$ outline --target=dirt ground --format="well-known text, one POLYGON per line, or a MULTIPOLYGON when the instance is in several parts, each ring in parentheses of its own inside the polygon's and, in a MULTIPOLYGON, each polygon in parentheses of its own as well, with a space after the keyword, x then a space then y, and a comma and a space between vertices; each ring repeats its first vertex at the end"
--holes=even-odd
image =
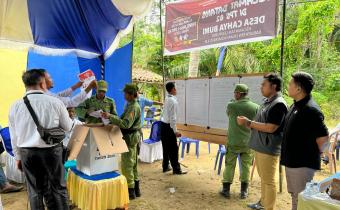
MULTIPOLYGON (((260 196, 260 184, 257 172, 254 173, 254 178, 249 190, 250 191, 249 198, 245 200, 239 200, 240 183, 238 179, 238 167, 236 170, 234 182, 231 188, 232 197, 228 200, 221 197, 218 193, 221 187, 221 175, 217 175, 217 171, 213 170, 217 149, 217 145, 211 144, 211 154, 208 153, 208 142, 200 142, 200 154, 198 159, 196 159, 194 146, 192 147, 189 154, 185 154, 184 160, 180 162, 187 167, 189 174, 181 176, 175 176, 170 173, 163 174, 160 161, 150 164, 140 163, 139 168, 141 183, 142 197, 130 202, 129 209, 134 210, 162 210, 173 209, 194 210, 198 209, 207 210, 218 210, 223 209, 238 210, 247 209, 247 203, 254 202, 258 200, 260 196), (170 193, 170 187, 175 187, 175 193, 170 193)), ((16 193, 1 195, 3 205, 5 210, 23 210, 27 209, 27 191, 16 193)), ((290 208, 290 197, 286 189, 285 177, 283 180, 283 192, 277 194, 277 202, 276 209, 286 210, 290 208)), ((321 180, 330 175, 328 167, 324 167, 324 169, 316 174, 315 180, 321 180)))

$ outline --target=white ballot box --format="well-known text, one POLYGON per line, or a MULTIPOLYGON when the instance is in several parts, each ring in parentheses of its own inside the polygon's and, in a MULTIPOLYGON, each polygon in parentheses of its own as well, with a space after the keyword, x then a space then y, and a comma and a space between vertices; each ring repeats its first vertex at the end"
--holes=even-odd
POLYGON ((85 174, 90 176, 107 172, 115 171, 119 170, 119 158, 120 154, 129 151, 126 144, 122 137, 123 137, 119 127, 110 125, 111 126, 85 125, 77 125, 74 129, 72 136, 68 145, 70 152, 68 160, 72 160, 77 159, 77 169, 85 174))

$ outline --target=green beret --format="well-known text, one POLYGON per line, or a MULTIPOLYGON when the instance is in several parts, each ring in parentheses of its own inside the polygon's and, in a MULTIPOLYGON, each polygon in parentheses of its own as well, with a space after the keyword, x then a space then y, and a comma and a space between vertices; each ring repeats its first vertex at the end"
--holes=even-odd
POLYGON ((247 85, 243 84, 237 84, 235 88, 234 92, 244 93, 248 93, 248 91, 249 89, 247 85))
POLYGON ((97 82, 98 88, 97 90, 99 91, 103 91, 107 92, 108 86, 107 82, 103 80, 100 80, 97 82))
POLYGON ((134 95, 137 94, 138 90, 138 87, 136 85, 132 84, 126 84, 123 90, 124 92, 130 94, 130 95, 134 95))

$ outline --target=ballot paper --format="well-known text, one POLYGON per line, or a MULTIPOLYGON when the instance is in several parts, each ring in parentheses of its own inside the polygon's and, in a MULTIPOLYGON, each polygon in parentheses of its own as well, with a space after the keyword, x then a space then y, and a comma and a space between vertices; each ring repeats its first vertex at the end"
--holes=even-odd
POLYGON ((103 111, 101 110, 96 110, 98 111, 94 111, 89 114, 91 116, 97 118, 102 118, 102 115, 103 111))
POLYGON ((102 115, 103 111, 101 110, 96 110, 98 111, 94 111, 89 114, 91 116, 102 120, 103 124, 106 125, 110 124, 110 120, 108 119, 103 118, 102 115))
POLYGON ((104 125, 106 125, 110 124, 110 120, 109 119, 101 118, 104 125))
MULTIPOLYGON (((81 90, 85 90, 92 81, 96 79, 95 76, 95 75, 92 70, 89 69, 85 71, 78 75, 79 80, 82 82, 83 82, 83 84, 81 88, 81 90)), ((91 97, 92 93, 92 89, 91 92, 90 90, 87 96, 90 97, 91 97)))

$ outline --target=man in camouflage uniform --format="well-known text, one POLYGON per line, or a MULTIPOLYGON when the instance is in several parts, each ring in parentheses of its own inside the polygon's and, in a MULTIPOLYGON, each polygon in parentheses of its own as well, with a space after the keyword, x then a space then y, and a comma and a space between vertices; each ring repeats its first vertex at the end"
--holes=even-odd
POLYGON ((139 185, 139 180, 137 168, 137 145, 141 137, 141 110, 139 105, 137 101, 137 86, 131 84, 127 84, 124 89, 125 97, 127 104, 123 113, 120 118, 117 116, 107 113, 102 114, 104 118, 109 119, 111 123, 120 127, 123 134, 123 138, 128 146, 129 152, 122 154, 122 174, 126 177, 128 184, 129 195, 130 199, 134 199, 141 196, 139 185))
POLYGON ((77 115, 80 119, 85 120, 86 123, 102 123, 102 122, 101 118, 97 118, 89 115, 91 114, 89 113, 100 110, 114 115, 117 116, 115 101, 105 95, 107 91, 108 87, 107 81, 101 80, 98 83, 97 94, 86 100, 76 108, 77 115))
POLYGON ((250 137, 251 130, 243 126, 239 126, 237 123, 237 116, 246 116, 250 119, 254 119, 257 112, 259 106, 251 101, 247 98, 248 90, 247 86, 243 84, 237 84, 234 91, 234 95, 235 99, 228 103, 227 108, 227 113, 229 120, 226 149, 227 150, 225 158, 225 166, 222 183, 223 185, 223 190, 219 193, 227 198, 230 198, 230 186, 233 181, 237 157, 240 156, 241 168, 240 180, 241 182, 241 191, 240 198, 245 199, 248 194, 249 170, 252 164, 253 154, 251 150, 248 145, 250 137))

